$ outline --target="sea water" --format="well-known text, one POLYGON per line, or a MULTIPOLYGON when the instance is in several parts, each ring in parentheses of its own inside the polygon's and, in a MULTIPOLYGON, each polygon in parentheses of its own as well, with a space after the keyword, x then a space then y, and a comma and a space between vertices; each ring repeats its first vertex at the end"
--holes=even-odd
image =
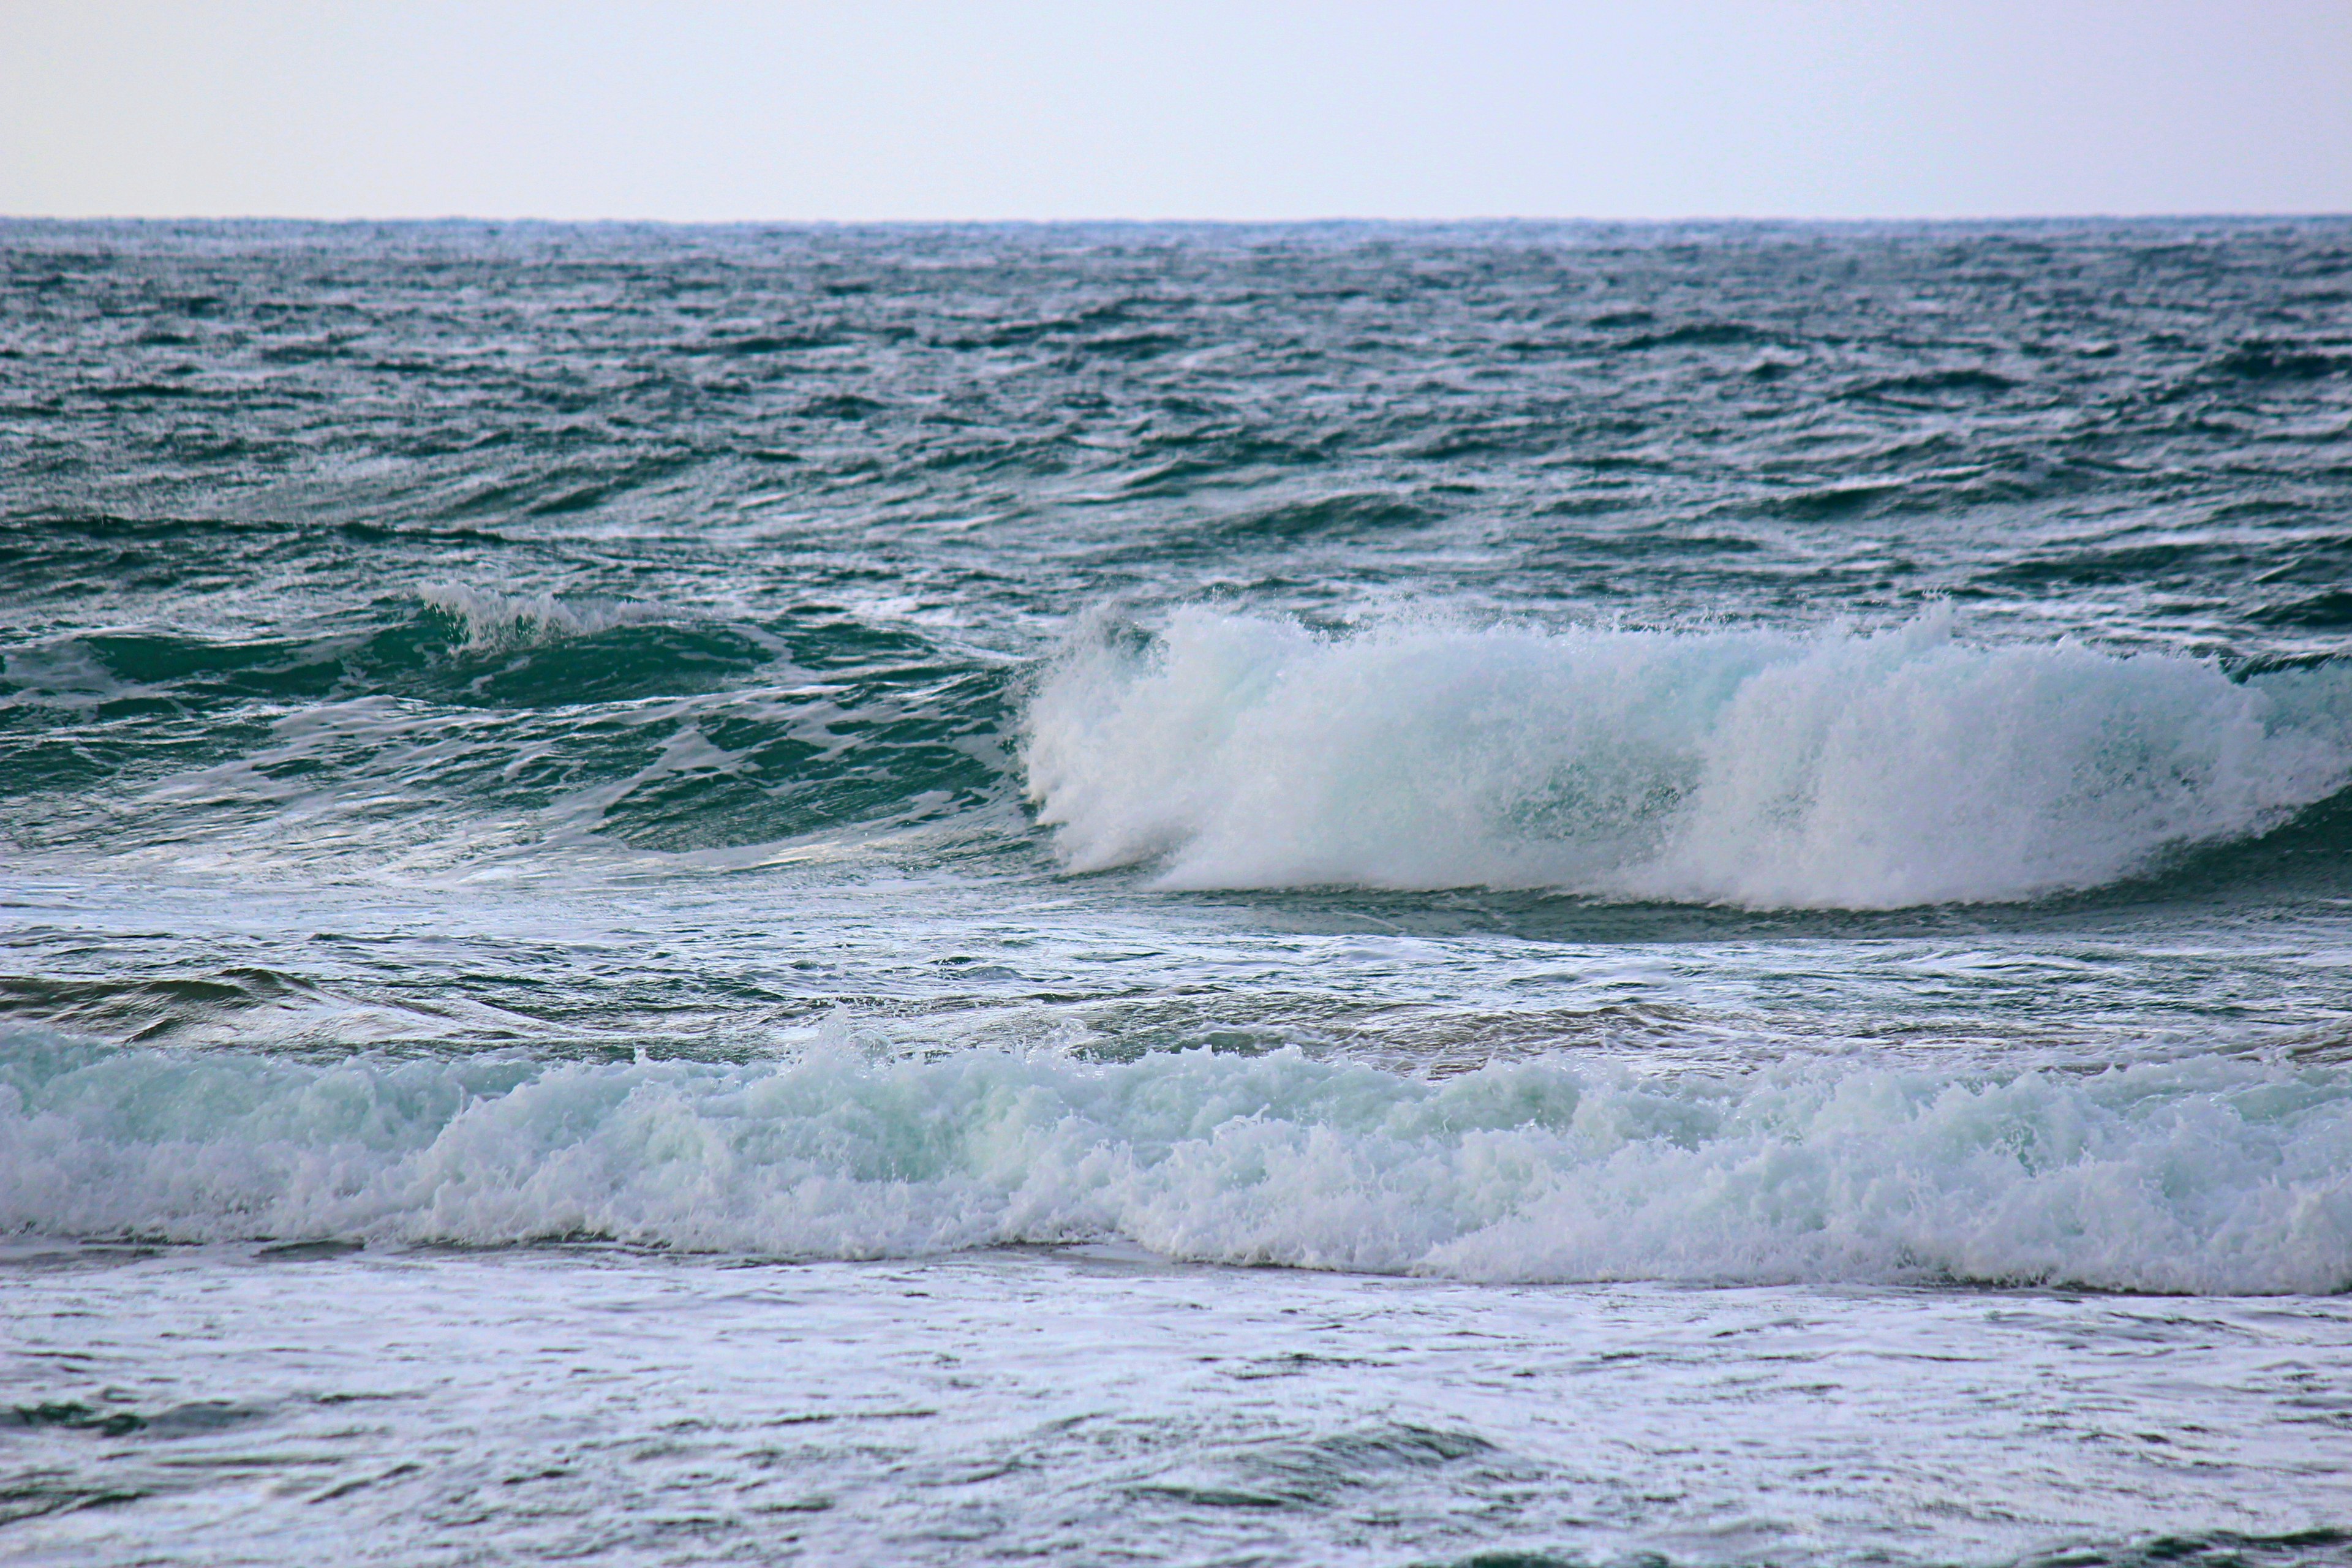
POLYGON ((0 224, 0 1548, 26 1562, 2315 1564, 2352 1560, 2352 223, 2313 220, 1911 226, 681 228, 508 225, 0 224))

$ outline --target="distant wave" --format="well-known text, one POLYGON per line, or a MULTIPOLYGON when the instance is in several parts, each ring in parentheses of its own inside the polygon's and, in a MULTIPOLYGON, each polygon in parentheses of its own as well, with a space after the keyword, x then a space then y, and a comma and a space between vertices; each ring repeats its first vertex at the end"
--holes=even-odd
POLYGON ((659 607, 626 601, 563 601, 549 594, 517 595, 454 582, 427 584, 418 594, 422 602, 462 625, 466 633, 464 647, 470 651, 487 651, 546 644, 658 618, 659 607))
POLYGON ((2352 669, 2332 665, 2232 680, 2212 662, 2154 654, 2111 656, 2072 642, 1979 647, 1958 640, 1944 611, 1882 633, 1548 631, 1402 623, 1334 637, 1282 619, 1186 609, 1145 646, 1091 637, 1045 675, 1024 720, 1027 790, 1073 872, 1149 863, 1164 888, 1540 886, 1621 899, 1849 909, 2018 900, 2097 888, 2145 872, 2172 852, 2263 834, 2352 784, 2352 669))
POLYGON ((54 1236, 508 1244, 583 1235, 688 1248, 814 1258, 915 1256, 996 1244, 1122 1237, 1176 1258, 1495 1279, 1755 1281, 1959 1279, 2233 1295, 2352 1289, 2352 1073, 2217 1059, 1963 1080, 1858 1065, 1659 1079, 1546 1061, 1499 1065, 1436 1083, 1284 1052, 1252 1058, 1181 1051, 1117 1066, 971 1051, 928 1062, 873 1061, 840 1043, 793 1063, 604 1065, 366 1059, 328 1067, 235 1050, 198 1055, 104 1047, 24 1029, 0 1036, 0 1229, 54 1236))

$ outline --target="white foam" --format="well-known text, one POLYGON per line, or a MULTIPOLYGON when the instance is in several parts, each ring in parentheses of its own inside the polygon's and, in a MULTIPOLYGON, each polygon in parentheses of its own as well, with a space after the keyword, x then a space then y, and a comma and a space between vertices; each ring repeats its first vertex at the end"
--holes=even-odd
POLYGON ((1171 1258, 1517 1280, 1828 1281, 1954 1278, 2221 1295, 2352 1289, 2352 1073, 2213 1059, 1966 1080, 1857 1065, 1658 1079, 1542 1060, 1495 1067, 1435 1083, 1284 1052, 1249 1059, 1192 1050, 1116 1066, 979 1051, 897 1063, 831 1047, 793 1063, 591 1065, 358 1059, 329 1068, 247 1053, 110 1049, 24 1029, 0 1036, 0 1230, 198 1239, 327 1237, 491 1245, 583 1233, 683 1247, 818 1258, 911 1256, 1001 1243, 1122 1238, 1171 1258))
POLYGON ((2352 782, 2352 683, 2339 671, 2304 672, 2291 700, 2274 679, 2235 683, 2211 662, 2155 654, 2108 656, 2074 643, 1985 647, 1961 643, 1943 611, 1883 633, 1559 631, 1397 623, 1344 637, 1320 637, 1286 620, 1185 609, 1141 652, 1089 638, 1048 672, 1024 717, 1027 787, 1072 871, 1153 862, 1160 885, 1184 888, 1327 885, 1547 887, 1620 898, 1845 908, 2019 900, 2100 886, 2142 870, 2168 850, 2258 834, 2352 782))
POLYGON ((658 613, 651 606, 630 602, 562 601, 550 594, 510 595, 457 583, 443 583, 425 585, 418 594, 424 603, 463 623, 467 633, 463 647, 473 652, 497 651, 551 643, 651 619, 658 613))

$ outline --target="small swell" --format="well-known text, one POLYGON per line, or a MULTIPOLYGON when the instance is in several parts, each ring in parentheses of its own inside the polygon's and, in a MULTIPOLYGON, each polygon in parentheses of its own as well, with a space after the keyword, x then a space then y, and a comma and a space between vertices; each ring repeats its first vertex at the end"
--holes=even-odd
POLYGON ((792 1062, 584 1064, 358 1058, 330 1067, 235 1050, 194 1054, 104 1047, 21 1028, 0 1036, 0 1230, 52 1236, 503 1245, 584 1235, 685 1248, 809 1258, 904 1258, 992 1245, 1124 1238, 1174 1258, 1486 1279, 1746 1282, 1963 1280, 2214 1294, 2326 1292, 2352 1288, 2352 1077, 2342 1068, 2209 1060, 1962 1080, 1849 1064, 1661 1079, 1543 1060, 1495 1066, 1435 1083, 1285 1051, 1250 1058, 1185 1050, 1116 1066, 971 1051, 929 1062, 873 1060, 838 1041, 792 1062))
POLYGON ((1188 609, 1146 643, 1088 637, 1044 678, 1023 721, 1027 790, 1069 871, 1146 865, 1164 888, 1540 887, 1621 900, 1852 909, 2022 900, 2096 889, 2145 875, 2186 850, 2260 837, 2352 784, 2352 670, 2332 664, 2233 680, 2212 662, 2154 654, 2112 656, 2073 643, 1980 647, 1958 640, 1943 611, 1881 634, 1671 633, 1397 625, 1328 637, 1285 620, 1188 609))
POLYGON ((657 608, 630 602, 566 602, 548 594, 520 596, 452 582, 425 585, 418 595, 429 608, 441 612, 464 628, 467 651, 484 652, 542 645, 656 618, 657 608))

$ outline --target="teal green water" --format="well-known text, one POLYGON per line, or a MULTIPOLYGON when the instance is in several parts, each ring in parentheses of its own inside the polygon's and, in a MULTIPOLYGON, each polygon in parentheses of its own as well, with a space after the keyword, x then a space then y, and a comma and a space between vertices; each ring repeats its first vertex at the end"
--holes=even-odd
POLYGON ((12 1362, 0 1531, 61 1561, 301 1561, 316 1518, 402 1562, 483 1559, 1538 1563, 2325 1563, 2342 1553, 2352 1205, 2352 226, 2322 220, 1948 226, 645 228, 622 226, 0 224, 0 1219, 37 1344, 12 1362), (798 1410, 801 1344, 842 1346, 924 1425, 896 1472, 836 1410, 785 1458, 724 1369, 798 1410), (272 1305, 276 1279, 328 1281, 410 1366, 397 1421, 330 1440, 313 1416, 370 1391, 334 1310, 272 1305), (1874 1466, 1838 1411, 1900 1412, 1908 1381, 1920 1311, 1960 1365, 2037 1367, 2061 1414, 2002 1374, 1936 1375, 1909 1464, 1874 1466), (578 1446, 592 1419, 649 1447, 683 1421, 733 1434, 664 1482, 687 1531, 578 1446), (1752 1310, 1823 1371, 1728 1412, 1763 1361, 1672 1345, 1752 1310), (1196 1319, 1292 1380, 1295 1410, 1172 1360, 1196 1319), (637 1499, 569 1512, 493 1505, 503 1455, 637 1499), (568 1356, 600 1378, 685 1379, 691 1397, 579 1404, 546 1381, 568 1356), (1410 1354, 1501 1313, 1497 1357, 1440 1374, 1410 1354), (1558 1335, 1626 1370, 1590 1421, 1558 1335), (1078 1353, 1129 1358, 1066 1409, 1055 1367, 1078 1353), (931 1353, 989 1363, 975 1384, 887 1383, 931 1353), (667 1339, 598 1331, 667 1300, 667 1339), (210 1443, 226 1468, 200 1485, 165 1461, 210 1443), (218 1356, 177 1337, 220 1300, 218 1356))

